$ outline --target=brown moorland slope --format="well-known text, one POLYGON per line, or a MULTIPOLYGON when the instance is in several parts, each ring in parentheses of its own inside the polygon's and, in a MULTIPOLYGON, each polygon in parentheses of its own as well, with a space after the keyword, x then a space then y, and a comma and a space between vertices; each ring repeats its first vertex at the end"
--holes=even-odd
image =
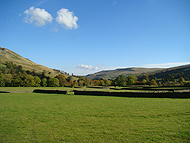
POLYGON ((52 69, 42 65, 35 63, 28 59, 23 57, 16 53, 8 49, 0 47, 0 67, 6 67, 5 64, 6 62, 10 62, 10 61, 14 63, 15 64, 20 65, 24 68, 22 69, 25 70, 34 71, 40 73, 44 71, 48 72, 47 73, 51 72, 52 75, 56 75, 57 73, 56 71, 52 70, 52 69))

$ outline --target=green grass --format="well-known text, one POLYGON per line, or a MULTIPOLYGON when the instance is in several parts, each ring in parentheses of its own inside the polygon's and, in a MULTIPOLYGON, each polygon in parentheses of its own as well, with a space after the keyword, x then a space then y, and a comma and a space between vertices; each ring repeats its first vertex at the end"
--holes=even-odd
POLYGON ((190 99, 176 99, 142 98, 133 98, 111 97, 65 95, 49 94, 31 93, 0 93, 0 142, 59 142, 190 142, 190 99))

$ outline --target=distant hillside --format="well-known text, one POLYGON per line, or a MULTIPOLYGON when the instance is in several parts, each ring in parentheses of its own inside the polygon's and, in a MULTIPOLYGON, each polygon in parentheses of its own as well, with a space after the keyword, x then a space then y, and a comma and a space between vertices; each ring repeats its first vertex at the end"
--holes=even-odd
POLYGON ((22 69, 25 70, 34 71, 40 73, 44 71, 44 69, 47 73, 51 73, 52 76, 57 75, 55 74, 59 73, 49 68, 35 63, 26 58, 25 58, 10 50, 5 48, 0 47, 0 67, 6 67, 5 62, 9 62, 11 61, 15 64, 20 65, 24 68, 22 69))
POLYGON ((160 78, 170 78, 177 79, 181 77, 182 77, 187 81, 189 81, 190 79, 190 64, 187 65, 179 66, 165 69, 163 70, 151 73, 151 75, 152 75, 157 78, 159 79, 160 78))
POLYGON ((90 78, 91 79, 102 79, 100 78, 107 79, 112 79, 118 77, 120 75, 124 75, 126 76, 131 75, 135 75, 146 74, 151 73, 156 71, 160 71, 164 69, 162 68, 139 68, 133 67, 131 68, 120 69, 112 70, 106 70, 102 71, 92 74, 87 75, 86 77, 90 78))

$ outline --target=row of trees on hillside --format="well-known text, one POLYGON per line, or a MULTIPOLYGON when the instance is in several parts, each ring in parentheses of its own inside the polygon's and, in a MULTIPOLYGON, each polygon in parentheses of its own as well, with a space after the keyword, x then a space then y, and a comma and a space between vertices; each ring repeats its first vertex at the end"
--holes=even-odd
MULTIPOLYGON (((26 87, 40 87, 40 86, 44 87, 48 86, 49 87, 60 87, 58 86, 65 87, 63 86, 70 87, 78 87, 89 86, 87 87, 94 86, 120 86, 124 87, 128 85, 151 85, 158 86, 158 84, 156 80, 154 79, 149 79, 145 74, 142 79, 143 80, 138 80, 138 78, 132 75, 130 75, 127 77, 123 75, 121 75, 115 79, 111 80, 105 79, 98 79, 100 80, 94 79, 96 80, 91 80, 88 78, 80 76, 76 79, 76 77, 68 76, 66 79, 65 75, 61 74, 58 75, 53 78, 47 77, 42 73, 40 76, 34 75, 36 76, 33 76, 24 72, 23 73, 19 72, 20 73, 16 74, 13 75, 9 73, 7 74, 0 73, 0 86, 3 87, 11 87, 9 86, 16 87, 21 87, 19 86, 26 87)), ((178 79, 178 84, 186 84, 184 78, 180 77, 179 81, 178 79)))
POLYGON ((45 86, 52 87, 65 87, 63 86, 70 87, 80 87, 87 86, 87 87, 94 86, 120 86, 124 87, 128 85, 155 85, 153 86, 173 85, 182 84, 180 85, 186 84, 186 85, 190 84, 190 83, 186 82, 185 83, 185 78, 181 77, 179 79, 175 79, 169 80, 170 78, 157 79, 152 75, 142 75, 135 77, 137 76, 131 75, 127 76, 121 75, 114 79, 108 80, 110 79, 96 79, 92 80, 86 77, 82 76, 69 76, 67 73, 67 77, 63 74, 61 73, 53 78, 49 77, 45 71, 41 73, 36 73, 33 71, 31 72, 22 70, 22 66, 17 65, 12 62, 6 62, 6 68, 1 68, 0 71, 0 86, 2 87, 6 86, 7 87, 13 86, 14 87, 24 86, 22 87, 40 87, 38 86, 47 87, 45 86))
POLYGON ((41 87, 39 86, 46 87, 65 87, 74 87, 93 86, 110 86, 111 84, 111 80, 90 80, 89 78, 83 77, 82 76, 77 79, 71 76, 68 76, 66 79, 65 75, 61 74, 60 74, 53 78, 48 77, 44 76, 33 76, 24 72, 23 73, 19 72, 18 74, 13 75, 9 73, 7 74, 0 73, 0 86, 3 87, 41 87), (39 77, 43 77, 42 79, 39 77))
POLYGON ((121 75, 115 79, 114 82, 115 85, 125 87, 127 85, 151 85, 158 86, 158 85, 155 79, 153 79, 149 80, 148 76, 146 75, 145 74, 141 80, 140 80, 135 76, 134 75, 130 75, 127 77, 123 75, 121 75))

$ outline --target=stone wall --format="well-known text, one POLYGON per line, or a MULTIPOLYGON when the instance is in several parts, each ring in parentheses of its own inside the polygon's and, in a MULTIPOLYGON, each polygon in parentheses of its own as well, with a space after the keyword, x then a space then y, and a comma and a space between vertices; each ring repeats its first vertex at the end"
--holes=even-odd
POLYGON ((109 96, 126 97, 141 97, 158 98, 190 98, 190 92, 111 92, 95 91, 76 91, 78 90, 74 91, 74 94, 77 95, 86 95, 103 96, 109 96))

